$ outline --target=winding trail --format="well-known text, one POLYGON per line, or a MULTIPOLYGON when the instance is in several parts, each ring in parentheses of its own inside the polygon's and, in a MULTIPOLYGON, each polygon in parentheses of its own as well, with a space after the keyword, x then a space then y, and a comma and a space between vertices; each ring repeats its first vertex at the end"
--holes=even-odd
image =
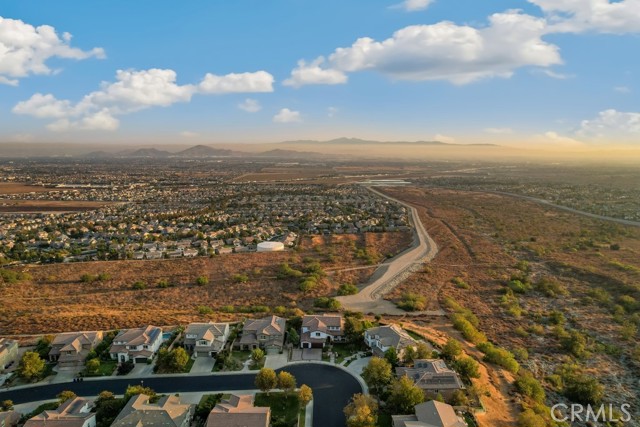
MULTIPOLYGON (((404 206, 408 211, 409 221, 414 231, 414 237, 411 247, 396 256, 387 262, 379 265, 366 286, 357 295, 343 296, 337 297, 343 307, 349 310, 375 314, 404 315, 409 313, 399 309, 392 303, 383 299, 383 296, 391 291, 412 273, 418 271, 424 263, 431 261, 439 251, 437 245, 426 231, 416 208, 367 186, 366 188, 377 195, 404 206)), ((430 312, 415 312, 410 314, 421 314, 444 315, 441 310, 430 312)))

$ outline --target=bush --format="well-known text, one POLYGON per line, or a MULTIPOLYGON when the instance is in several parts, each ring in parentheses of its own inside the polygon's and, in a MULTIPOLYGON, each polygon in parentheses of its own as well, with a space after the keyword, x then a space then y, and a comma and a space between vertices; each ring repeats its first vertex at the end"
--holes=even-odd
POLYGON ((334 298, 326 297, 319 297, 314 300, 314 306, 319 308, 323 308, 331 310, 339 310, 341 307, 341 303, 334 298))
POLYGON ((459 288, 464 289, 469 289, 470 287, 463 279, 456 277, 451 280, 454 285, 459 288))
POLYGON ((510 372, 516 374, 518 373, 520 367, 513 354, 507 350, 496 346, 488 342, 485 342, 478 345, 478 349, 484 353, 485 353, 483 360, 488 362, 493 363, 506 369, 510 372))
POLYGON ((341 284, 338 290, 338 296, 354 295, 358 293, 358 287, 352 284, 341 284))
POLYGON ((196 280, 196 282, 195 282, 197 286, 204 286, 208 284, 209 282, 209 281, 208 277, 203 275, 204 276, 199 276, 196 280))
POLYGON ((197 309, 198 313, 202 315, 206 315, 213 314, 214 312, 214 311, 211 307, 205 306, 198 306, 197 309))
POLYGON ((576 402, 586 404, 599 404, 604 396, 604 387, 600 384, 596 378, 588 375, 573 373, 563 379, 564 385, 564 389, 563 394, 569 399, 576 402))
POLYGON ((406 293, 402 296, 402 300, 396 305, 400 308, 406 311, 422 311, 426 309, 427 305, 427 300, 425 297, 412 293, 406 293))
POLYGON ((515 384, 517 390, 522 394, 530 398, 539 403, 543 403, 545 399, 545 392, 542 386, 538 380, 534 378, 530 372, 525 372, 516 379, 515 384))
POLYGON ((246 283, 250 280, 249 279, 248 275, 244 274, 234 274, 232 277, 232 281, 235 283, 246 283))
POLYGON ((119 364, 117 370, 117 375, 125 375, 132 371, 135 365, 132 361, 128 361, 119 364))
POLYGON ((133 284, 132 288, 135 290, 143 290, 147 288, 147 284, 142 281, 137 281, 133 284))
POLYGON ((486 335, 476 329, 476 327, 460 314, 456 314, 452 316, 453 324, 455 328, 461 332, 465 339, 472 343, 477 344, 483 343, 487 341, 486 335))

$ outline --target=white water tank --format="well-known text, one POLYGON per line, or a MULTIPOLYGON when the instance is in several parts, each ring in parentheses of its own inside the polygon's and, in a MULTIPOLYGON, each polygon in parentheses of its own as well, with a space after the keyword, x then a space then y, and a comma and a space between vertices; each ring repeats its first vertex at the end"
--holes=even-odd
POLYGON ((281 242, 277 242, 268 241, 264 242, 258 243, 257 248, 257 252, 266 252, 283 251, 285 247, 283 243, 281 242))

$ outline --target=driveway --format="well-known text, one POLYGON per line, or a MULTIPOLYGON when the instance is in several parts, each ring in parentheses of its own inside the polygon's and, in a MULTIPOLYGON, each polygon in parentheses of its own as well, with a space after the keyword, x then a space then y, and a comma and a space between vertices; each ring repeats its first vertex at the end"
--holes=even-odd
POLYGON ((372 357, 360 357, 360 358, 353 360, 349 365, 345 367, 348 371, 353 373, 355 375, 359 375, 363 372, 362 371, 367 365, 372 357))
POLYGON ((292 349, 291 360, 292 362, 305 361, 322 361, 322 349, 292 349))
POLYGON ((153 374, 153 370, 154 364, 140 363, 136 363, 132 371, 127 375, 130 377, 141 377, 152 376, 153 374))
POLYGON ((192 374, 206 374, 211 373, 215 362, 215 358, 207 357, 199 357, 195 359, 195 360, 190 372, 192 374))
MULTIPOLYGON (((345 418, 342 409, 347 405, 353 394, 364 392, 359 382, 349 373, 337 367, 324 364, 307 364, 301 363, 285 367, 285 369, 296 377, 298 385, 306 384, 312 388, 314 397, 313 425, 320 427, 339 427, 345 425, 345 418)), ((209 375, 189 376, 181 375, 144 378, 144 386, 149 386, 157 392, 167 394, 194 392, 206 392, 210 393, 227 391, 254 390, 255 373, 249 374, 209 375)), ((70 390, 80 396, 97 396, 102 390, 109 390, 117 394, 123 394, 128 385, 135 383, 131 378, 102 377, 94 379, 87 379, 83 382, 77 383, 54 384, 35 386, 0 392, 0 401, 11 399, 16 404, 52 399, 63 390, 70 390)))
POLYGON ((283 354, 278 353, 272 354, 267 354, 265 362, 265 367, 273 369, 278 369, 284 367, 288 362, 288 357, 287 352, 281 353, 283 354))

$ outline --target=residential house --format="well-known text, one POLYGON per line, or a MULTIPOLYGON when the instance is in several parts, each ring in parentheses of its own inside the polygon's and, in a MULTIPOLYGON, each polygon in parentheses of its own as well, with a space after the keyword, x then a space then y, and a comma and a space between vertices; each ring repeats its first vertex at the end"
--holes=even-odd
POLYGON ((177 427, 189 427, 195 410, 195 405, 191 404, 182 403, 178 396, 168 395, 161 397, 157 403, 150 403, 150 397, 144 394, 140 394, 130 398, 126 405, 118 415, 110 427, 139 427, 154 426, 177 427))
POLYGON ((153 358, 163 341, 162 332, 162 328, 151 326, 126 330, 121 331, 114 339, 109 351, 111 359, 116 360, 120 363, 130 361, 134 363, 146 363, 153 358))
POLYGON ((203 356, 208 356, 213 357, 223 349, 229 337, 230 331, 229 323, 211 323, 192 323, 187 326, 185 333, 184 345, 186 350, 193 354, 194 357, 203 356))
POLYGON ((223 400, 212 409, 207 419, 206 427, 269 427, 271 416, 271 409, 268 407, 254 407, 254 397, 251 395, 232 395, 227 399, 223 400))
POLYGON ((91 412, 92 406, 92 401, 79 397, 68 400, 60 405, 56 410, 46 410, 27 421, 23 427, 42 427, 53 426, 76 427, 96 427, 96 414, 91 412))
POLYGON ((371 349, 375 356, 383 357, 386 352, 391 348, 395 348, 398 357, 402 359, 405 349, 409 347, 415 348, 417 344, 415 340, 409 336, 409 334, 400 327, 394 324, 395 325, 387 325, 371 328, 365 331, 364 336, 364 340, 371 349))
POLYGON ((63 333, 56 336, 51 344, 51 349, 48 355, 50 361, 54 362, 58 362, 58 367, 65 368, 71 368, 83 366, 89 352, 95 348, 103 339, 103 332, 99 331, 93 331, 91 332, 79 332, 63 333))
POLYGON ((327 342, 340 342, 344 340, 344 320, 342 316, 338 314, 324 314, 320 315, 305 315, 302 320, 300 343, 301 348, 323 348, 327 342))
POLYGON ((247 320, 243 327, 242 335, 235 345, 242 350, 251 350, 257 348, 262 348, 268 350, 272 349, 280 351, 283 347, 286 328, 286 320, 274 315, 259 319, 247 320))
POLYGON ((432 400, 416 405, 414 415, 392 415, 393 427, 468 427, 462 418, 457 415, 453 407, 445 403, 432 400))
POLYGON ((4 371, 5 367, 6 369, 9 364, 18 360, 18 348, 19 346, 18 341, 5 338, 0 338, 0 372, 4 371))
POLYGON ((416 385, 427 393, 435 396, 439 393, 445 397, 450 397, 455 390, 465 389, 464 385, 456 372, 447 367, 446 363, 441 359, 419 359, 414 361, 414 367, 411 368, 401 367, 396 368, 396 374, 399 378, 406 375, 413 380, 416 385))
POLYGON ((0 412, 0 427, 16 427, 18 424, 22 416, 22 414, 16 411, 10 410, 12 411, 8 411, 0 412))

